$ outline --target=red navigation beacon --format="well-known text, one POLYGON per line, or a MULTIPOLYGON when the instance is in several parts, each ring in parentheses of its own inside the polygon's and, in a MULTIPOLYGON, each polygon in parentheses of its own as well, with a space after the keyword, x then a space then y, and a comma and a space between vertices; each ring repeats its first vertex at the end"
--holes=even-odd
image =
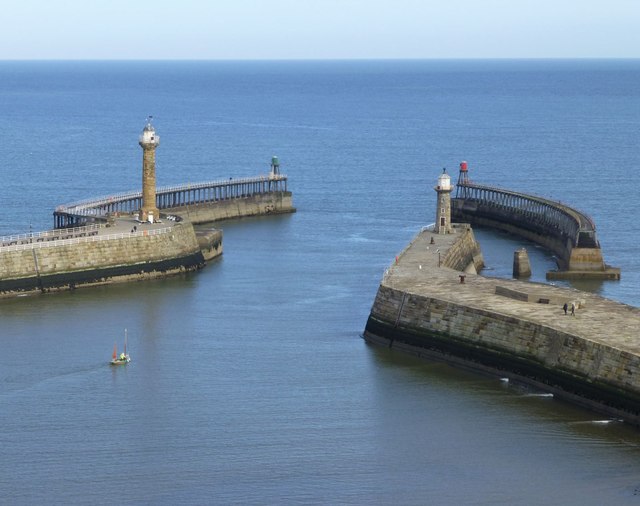
POLYGON ((469 183, 468 174, 468 165, 467 161, 461 161, 460 164, 460 168, 458 180, 458 188, 456 193, 456 197, 464 196, 465 192, 463 189, 461 194, 461 187, 469 183))

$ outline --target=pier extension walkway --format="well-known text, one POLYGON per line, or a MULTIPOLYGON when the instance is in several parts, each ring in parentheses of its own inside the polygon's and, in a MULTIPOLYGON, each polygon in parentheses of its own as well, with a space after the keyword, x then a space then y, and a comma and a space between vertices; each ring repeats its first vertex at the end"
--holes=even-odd
MULTIPOLYGON (((156 190, 156 207, 165 213, 180 213, 194 206, 208 206, 259 197, 290 193, 287 189, 287 176, 273 170, 267 175, 245 178, 223 180, 162 187, 156 190)), ((142 207, 142 191, 131 191, 113 195, 86 200, 58 206, 54 212, 54 225, 55 229, 79 226, 103 219, 109 214, 133 214, 142 207)))
POLYGON ((605 264, 600 244, 597 237, 595 223, 587 214, 563 203, 536 196, 499 188, 477 184, 469 180, 466 162, 462 162, 455 196, 452 200, 452 220, 462 223, 499 229, 525 238, 541 245, 555 254, 558 262, 559 270, 547 272, 547 279, 574 279, 581 278, 604 279, 620 279, 620 269, 605 264))

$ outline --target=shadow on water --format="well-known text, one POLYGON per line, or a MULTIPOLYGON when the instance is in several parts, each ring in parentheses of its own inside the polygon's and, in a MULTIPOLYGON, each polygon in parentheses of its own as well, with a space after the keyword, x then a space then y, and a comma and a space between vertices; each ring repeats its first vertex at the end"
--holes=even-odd
MULTIPOLYGON (((527 249, 532 271, 530 281, 546 283, 561 286, 571 287, 578 290, 601 295, 603 291, 606 281, 594 279, 558 280, 552 282, 546 281, 546 272, 557 270, 556 259, 552 252, 535 243, 503 231, 482 227, 474 227, 474 233, 481 247, 485 263, 485 268, 481 274, 492 277, 513 278, 513 256, 515 251, 522 248, 527 249)), ((609 283, 617 283, 617 281, 609 281, 609 283)))
MULTIPOLYGON (((586 280, 588 279, 581 280, 577 279, 575 280, 571 280, 568 282, 570 286, 576 289, 581 291, 588 292, 600 295, 604 292, 603 291, 605 281, 601 280, 586 280)), ((617 281, 609 281, 614 283, 617 281)))
POLYGON ((387 382, 391 376, 399 388, 417 388, 427 403, 462 403, 470 410, 475 411, 476 423, 482 423, 482 419, 497 430, 500 424, 512 424, 516 426, 525 426, 535 434, 550 433, 558 434, 563 438, 591 441, 595 438, 603 444, 623 444, 628 448, 640 449, 640 430, 621 421, 574 405, 554 397, 551 393, 539 390, 524 384, 470 370, 458 368, 442 362, 411 356, 396 350, 367 345, 369 355, 376 368, 383 374, 379 375, 387 382))

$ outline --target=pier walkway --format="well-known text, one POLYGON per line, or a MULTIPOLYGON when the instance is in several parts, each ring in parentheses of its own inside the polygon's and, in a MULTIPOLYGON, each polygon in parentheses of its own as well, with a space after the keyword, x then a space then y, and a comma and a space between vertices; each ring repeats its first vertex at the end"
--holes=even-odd
MULTIPOLYGON (((273 169, 270 174, 255 177, 214 181, 161 187, 156 190, 156 207, 160 210, 185 208, 189 206, 204 205, 238 199, 243 199, 254 196, 287 191, 287 176, 273 169)), ((101 219, 112 213, 135 213, 142 207, 142 191, 132 191, 123 193, 76 202, 58 206, 54 213, 54 225, 55 229, 73 227, 92 222, 96 219, 101 219)))
POLYGON ((170 232, 174 222, 167 223, 160 221, 153 223, 141 223, 129 216, 125 216, 112 221, 108 224, 104 223, 63 229, 58 229, 0 237, 0 251, 12 251, 38 249, 65 245, 125 238, 160 234, 170 232))
POLYGON ((556 234, 560 234, 571 242, 573 248, 600 248, 596 233, 596 228, 592 219, 585 213, 561 203, 540 197, 499 188, 476 184, 466 181, 459 181, 456 187, 455 207, 461 211, 478 213, 483 212, 493 215, 502 214, 507 221, 512 221, 517 218, 533 230, 545 232, 551 230, 556 234))

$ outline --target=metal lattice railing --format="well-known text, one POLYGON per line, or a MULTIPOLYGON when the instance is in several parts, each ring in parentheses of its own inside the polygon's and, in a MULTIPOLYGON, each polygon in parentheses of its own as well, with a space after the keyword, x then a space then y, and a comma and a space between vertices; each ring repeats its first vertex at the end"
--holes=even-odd
POLYGON ((97 242, 114 240, 135 238, 145 236, 149 236, 165 234, 171 231, 173 227, 164 227, 164 228, 145 230, 127 233, 122 233, 102 235, 93 235, 82 237, 76 237, 65 239, 61 239, 23 244, 16 244, 0 246, 0 251, 13 251, 28 250, 55 247, 91 242, 97 242))

